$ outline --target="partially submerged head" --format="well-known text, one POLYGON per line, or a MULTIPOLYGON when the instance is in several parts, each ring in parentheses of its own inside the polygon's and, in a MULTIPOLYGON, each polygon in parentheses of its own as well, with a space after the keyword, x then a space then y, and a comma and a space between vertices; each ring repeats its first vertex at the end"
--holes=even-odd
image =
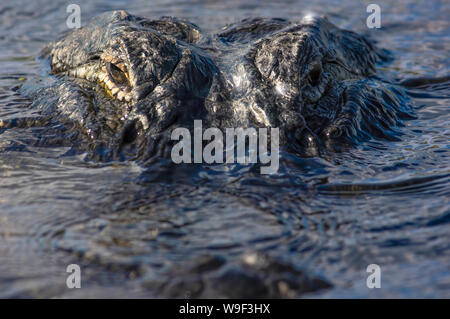
POLYGON ((204 35, 196 25, 173 18, 149 20, 131 15, 122 10, 101 14, 82 28, 72 31, 47 47, 43 54, 50 61, 51 73, 58 79, 53 88, 43 94, 53 94, 56 98, 39 99, 40 109, 49 114, 56 114, 61 119, 77 120, 81 127, 89 131, 93 145, 120 145, 132 143, 140 137, 138 152, 145 153, 155 135, 163 133, 173 126, 192 127, 194 119, 202 119, 217 127, 280 127, 280 139, 297 151, 316 156, 321 147, 336 149, 335 145, 345 141, 355 142, 373 136, 374 130, 381 137, 398 123, 398 118, 408 113, 407 102, 400 90, 392 89, 371 78, 380 55, 373 45, 363 37, 352 32, 339 29, 325 18, 308 16, 297 24, 281 19, 248 19, 229 27, 214 35, 204 35))
POLYGON ((55 75, 65 75, 77 78, 82 78, 100 85, 114 98, 122 102, 135 103, 143 99, 155 89, 164 85, 171 77, 183 57, 183 48, 178 41, 194 41, 199 36, 199 32, 195 26, 187 23, 171 19, 156 21, 151 21, 133 16, 123 11, 116 11, 103 14, 97 17, 84 27, 75 30, 49 46, 47 52, 50 58, 51 68, 51 73, 55 75), (190 34, 186 34, 186 29, 190 29, 190 34))

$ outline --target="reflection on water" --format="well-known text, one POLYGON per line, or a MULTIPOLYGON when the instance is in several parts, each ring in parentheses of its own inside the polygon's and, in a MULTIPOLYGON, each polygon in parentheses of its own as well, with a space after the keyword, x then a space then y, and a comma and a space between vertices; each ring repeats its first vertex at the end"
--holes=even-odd
MULTIPOLYGON (((36 138, 54 132, 48 130, 40 132, 38 128, 0 130, 0 297, 155 296, 162 291, 167 295, 174 295, 158 288, 183 273, 179 271, 209 255, 207 265, 234 265, 246 254, 257 251, 326 279, 333 287, 305 296, 334 297, 450 296, 449 121, 450 82, 448 53, 450 49, 449 5, 440 1, 418 4, 411 1, 381 1, 383 29, 371 31, 365 27, 366 4, 352 1, 289 1, 273 3, 269 1, 183 1, 167 3, 159 0, 150 5, 147 1, 115 1, 108 4, 97 1, 81 4, 83 24, 88 18, 106 10, 125 8, 132 13, 149 17, 171 15, 187 18, 208 31, 248 16, 274 16, 296 19, 310 12, 325 13, 337 25, 357 31, 377 41, 379 46, 390 50, 395 59, 378 70, 381 76, 405 85, 416 107, 417 119, 406 122, 400 141, 369 141, 327 160, 318 158, 305 159, 282 153, 278 175, 261 176, 258 169, 236 165, 224 167, 175 166, 160 162, 145 170, 133 163, 105 164, 86 162, 83 157, 70 155, 67 147, 39 147, 36 138), (65 266, 76 262, 83 268, 83 289, 74 292, 65 287, 65 266), (366 286, 366 266, 373 263, 381 265, 383 275, 382 289, 369 290, 366 286)), ((37 116, 25 107, 30 103, 16 92, 17 87, 26 79, 43 73, 35 58, 43 45, 65 31, 66 1, 12 1, 0 4, 0 120, 37 116)), ((183 286, 176 286, 179 292, 183 296, 183 286)))

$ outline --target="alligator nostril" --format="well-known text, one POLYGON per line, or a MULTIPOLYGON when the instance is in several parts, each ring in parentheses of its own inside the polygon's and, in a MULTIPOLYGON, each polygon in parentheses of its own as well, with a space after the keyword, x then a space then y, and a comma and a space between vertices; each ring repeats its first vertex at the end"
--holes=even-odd
POLYGON ((308 75, 309 77, 310 84, 313 86, 316 86, 319 82, 320 77, 321 73, 321 68, 320 64, 315 64, 311 69, 308 75))

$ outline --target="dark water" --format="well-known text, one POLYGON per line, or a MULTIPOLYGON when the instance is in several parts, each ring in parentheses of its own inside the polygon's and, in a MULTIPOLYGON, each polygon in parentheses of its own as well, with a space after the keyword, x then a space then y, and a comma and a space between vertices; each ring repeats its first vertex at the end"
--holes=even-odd
MULTIPOLYGON (((186 18, 208 31, 249 16, 280 17, 298 19, 308 13, 326 14, 333 23, 366 35, 377 41, 379 46, 390 50, 395 60, 378 69, 379 75, 396 82, 425 77, 435 81, 410 81, 407 90, 415 107, 417 119, 406 122, 401 141, 368 141, 329 160, 317 158, 302 159, 283 153, 278 174, 263 177, 253 168, 244 166, 167 168, 166 163, 158 163, 145 170, 133 163, 102 164, 85 161, 83 156, 64 156, 67 147, 32 147, 40 128, 10 129, 0 133, 0 297, 127 297, 158 296, 157 283, 171 281, 188 262, 205 255, 218 256, 230 264, 245 254, 260 251, 327 280, 334 287, 303 296, 310 297, 450 297, 450 167, 449 163, 450 41, 450 4, 446 1, 377 1, 382 9, 382 29, 367 29, 365 22, 367 1, 238 1, 111 1, 107 4, 97 1, 81 2, 82 22, 103 11, 123 8, 134 14, 150 17, 170 15, 186 18), (77 262, 82 268, 82 289, 69 290, 66 286, 66 265, 77 262), (366 266, 374 263, 380 265, 382 272, 382 289, 366 288, 366 266)), ((30 103, 14 90, 26 80, 45 74, 36 57, 43 46, 66 29, 66 6, 71 2, 42 0, 38 1, 3 1, 0 6, 0 120, 34 116, 26 106, 30 103)))

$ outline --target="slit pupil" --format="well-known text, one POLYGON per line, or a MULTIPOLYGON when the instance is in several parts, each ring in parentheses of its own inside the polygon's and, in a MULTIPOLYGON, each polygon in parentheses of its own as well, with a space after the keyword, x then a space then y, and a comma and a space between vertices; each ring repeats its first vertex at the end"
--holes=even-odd
POLYGON ((116 85, 120 86, 124 86, 128 87, 129 85, 128 80, 124 72, 119 68, 116 65, 109 63, 108 70, 110 76, 116 85))

